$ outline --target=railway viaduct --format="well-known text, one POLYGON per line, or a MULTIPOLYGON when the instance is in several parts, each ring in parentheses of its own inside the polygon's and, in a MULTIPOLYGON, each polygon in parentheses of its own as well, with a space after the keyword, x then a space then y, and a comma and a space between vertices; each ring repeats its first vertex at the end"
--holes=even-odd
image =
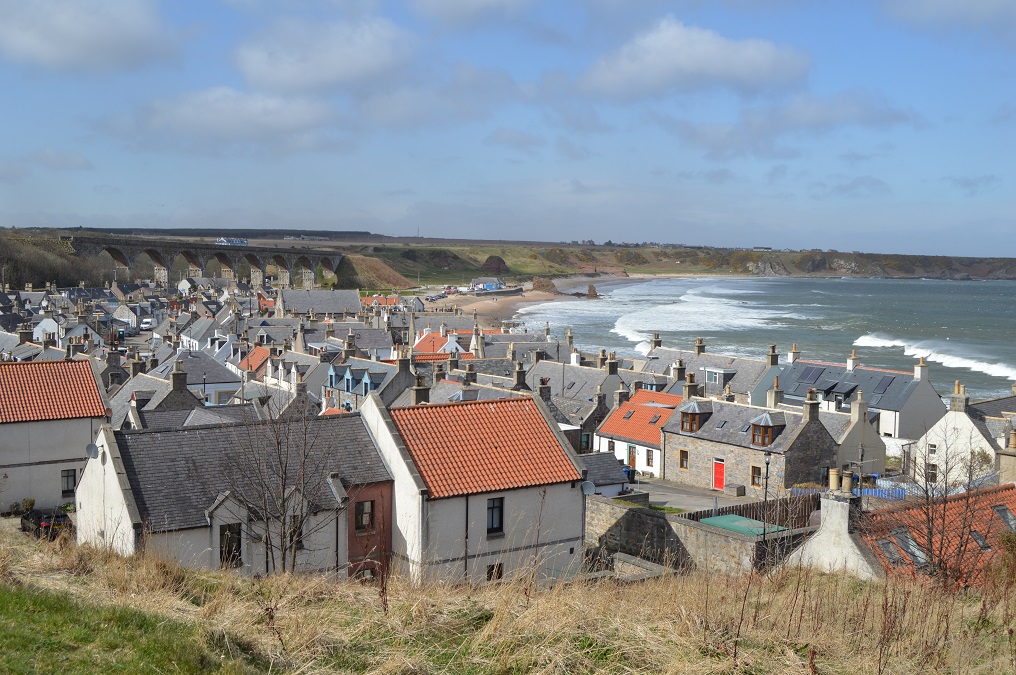
POLYGON ((147 256, 153 263, 155 270, 154 279, 157 284, 170 285, 169 270, 178 256, 182 256, 189 265, 189 276, 202 276, 207 263, 214 259, 219 263, 223 277, 235 278, 238 265, 244 260, 250 267, 250 284, 256 288, 262 286, 266 266, 276 266, 279 286, 287 288, 299 278, 303 289, 315 286, 315 270, 320 265, 326 273, 335 274, 344 255, 334 253, 321 253, 305 250, 250 246, 236 246, 178 240, 134 239, 94 236, 73 236, 69 242, 78 256, 94 256, 106 251, 120 268, 132 268, 141 256, 147 256))

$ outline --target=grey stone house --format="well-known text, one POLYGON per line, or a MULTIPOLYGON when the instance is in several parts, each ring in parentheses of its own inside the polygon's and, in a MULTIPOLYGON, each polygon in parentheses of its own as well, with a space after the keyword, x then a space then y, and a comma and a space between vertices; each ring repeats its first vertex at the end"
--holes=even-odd
POLYGON ((764 408, 717 400, 694 398, 682 405, 663 427, 664 467, 663 478, 680 483, 721 490, 727 485, 744 485, 748 494, 762 498, 768 459, 770 497, 798 483, 824 481, 828 468, 836 466, 837 443, 819 417, 818 400, 807 400, 801 413, 764 408))

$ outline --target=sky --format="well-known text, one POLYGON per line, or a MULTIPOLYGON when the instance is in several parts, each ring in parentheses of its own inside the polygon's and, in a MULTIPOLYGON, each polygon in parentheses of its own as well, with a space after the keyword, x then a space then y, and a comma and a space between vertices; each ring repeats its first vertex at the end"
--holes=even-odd
POLYGON ((0 0, 0 225, 23 227, 261 227, 368 231, 395 236, 562 241, 587 240, 983 256, 1015 254, 1016 206, 1013 170, 1016 147, 1016 3, 1012 0, 510 0, 0 0))

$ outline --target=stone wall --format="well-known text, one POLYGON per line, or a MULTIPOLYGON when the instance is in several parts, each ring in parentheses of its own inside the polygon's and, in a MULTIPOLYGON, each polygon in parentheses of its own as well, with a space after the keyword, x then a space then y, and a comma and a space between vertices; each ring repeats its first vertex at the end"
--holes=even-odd
POLYGON ((668 514, 650 509, 628 506, 600 496, 593 495, 586 498, 585 541, 591 555, 603 557, 619 552, 646 559, 659 564, 677 568, 700 568, 718 572, 729 573, 751 569, 757 562, 767 558, 778 560, 790 553, 813 528, 792 529, 779 533, 769 533, 764 544, 761 536, 744 535, 685 518, 678 514, 668 514))

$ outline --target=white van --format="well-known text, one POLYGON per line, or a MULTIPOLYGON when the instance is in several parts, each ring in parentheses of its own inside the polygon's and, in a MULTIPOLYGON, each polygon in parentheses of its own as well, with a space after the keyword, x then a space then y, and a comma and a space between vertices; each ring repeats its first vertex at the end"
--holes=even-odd
POLYGON ((154 326, 154 320, 150 318, 146 318, 141 321, 139 326, 140 330, 151 330, 154 326))

